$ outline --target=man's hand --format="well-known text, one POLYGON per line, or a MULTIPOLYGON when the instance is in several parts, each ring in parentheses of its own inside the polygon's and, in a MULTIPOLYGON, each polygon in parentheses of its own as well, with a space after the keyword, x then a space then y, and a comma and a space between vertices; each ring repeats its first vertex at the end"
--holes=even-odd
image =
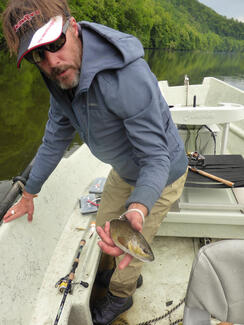
MULTIPOLYGON (((133 228, 136 230, 141 232, 143 227, 143 220, 141 215, 136 211, 133 211, 126 213, 126 217, 131 224, 132 228, 133 228)), ((148 212, 147 208, 143 204, 137 203, 133 203, 129 205, 128 210, 128 211, 131 209, 138 209, 142 212, 144 216, 146 216, 148 212)))
MULTIPOLYGON (((120 248, 116 246, 111 237, 110 232, 110 223, 106 222, 104 229, 101 227, 97 227, 97 232, 101 239, 98 243, 103 252, 109 255, 117 257, 123 254, 125 254, 124 258, 122 260, 118 265, 119 269, 123 269, 128 266, 131 261, 134 258, 130 255, 124 253, 120 248)), ((142 231, 143 224, 143 220, 141 214, 136 211, 133 211, 126 213, 126 217, 131 224, 131 225, 134 229, 138 231, 142 231)), ((145 206, 139 203, 133 203, 129 206, 128 210, 133 209, 139 209, 143 212, 144 216, 147 215, 148 210, 145 206)))
POLYGON ((11 222, 11 221, 20 217, 26 214, 27 214, 27 219, 30 223, 32 221, 33 217, 34 207, 33 198, 37 196, 38 195, 31 194, 24 191, 21 199, 19 202, 11 207, 4 216, 3 218, 3 222, 6 223, 11 222))
POLYGON ((110 223, 107 221, 105 224, 104 229, 101 227, 97 227, 97 232, 101 239, 102 240, 98 242, 99 247, 101 248, 103 252, 109 255, 117 257, 123 254, 125 254, 124 258, 122 260, 119 264, 118 266, 121 270, 128 266, 131 261, 133 258, 131 255, 123 253, 125 252, 115 245, 111 237, 110 232, 110 223))

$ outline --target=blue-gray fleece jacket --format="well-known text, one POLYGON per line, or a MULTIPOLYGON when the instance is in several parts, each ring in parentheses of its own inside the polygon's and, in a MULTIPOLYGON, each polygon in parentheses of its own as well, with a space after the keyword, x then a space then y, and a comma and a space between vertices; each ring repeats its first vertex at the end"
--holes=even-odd
MULTIPOLYGON (((44 182, 56 167, 73 138, 75 131, 79 133, 80 137, 88 146, 93 154, 102 161, 111 165, 124 180, 135 187, 133 192, 125 203, 125 208, 132 202, 142 203, 150 210, 166 185, 170 184, 186 172, 187 162, 182 141, 172 120, 168 106, 160 92, 156 78, 143 58, 144 53, 142 45, 137 38, 95 23, 82 22, 78 25, 83 44, 83 54, 79 84, 71 100, 68 91, 61 90, 55 83, 43 76, 51 95, 49 115, 42 144, 38 150, 34 164, 25 188, 28 193, 38 193, 44 182)), ((88 163, 82 160, 81 164, 88 163)))

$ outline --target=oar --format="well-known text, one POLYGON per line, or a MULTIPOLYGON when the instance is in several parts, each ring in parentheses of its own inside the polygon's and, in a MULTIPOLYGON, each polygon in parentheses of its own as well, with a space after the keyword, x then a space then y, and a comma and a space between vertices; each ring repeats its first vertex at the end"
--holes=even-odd
POLYGON ((214 180, 224 184, 230 187, 234 187, 234 183, 222 178, 216 176, 212 174, 206 172, 202 170, 189 166, 187 167, 192 171, 197 173, 214 180))
POLYGON ((34 162, 34 158, 29 165, 28 165, 20 176, 18 176, 13 179, 13 184, 9 191, 8 191, 0 204, 0 222, 7 211, 14 203, 17 198, 22 192, 23 190, 34 162))
MULTIPOLYGON (((67 296, 71 291, 72 282, 74 278, 76 269, 79 263, 79 260, 81 252, 86 242, 84 239, 82 239, 79 244, 78 252, 74 260, 70 273, 65 277, 61 279, 57 282, 56 287, 62 284, 62 287, 65 287, 64 293, 59 308, 54 324, 55 325, 57 325, 59 321, 61 314, 63 310, 64 306, 67 296)), ((80 284, 84 286, 84 287, 88 287, 90 285, 86 282, 81 281, 80 284)))

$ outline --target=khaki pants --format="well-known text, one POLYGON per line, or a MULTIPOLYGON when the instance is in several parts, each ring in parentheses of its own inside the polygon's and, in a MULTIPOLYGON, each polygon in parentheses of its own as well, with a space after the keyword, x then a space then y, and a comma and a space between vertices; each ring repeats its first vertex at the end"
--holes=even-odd
MULTIPOLYGON (((102 196, 101 203, 98 211, 96 223, 99 226, 103 226, 105 222, 118 217, 125 211, 125 203, 133 190, 135 188, 127 183, 112 169, 106 182, 102 196)), ((157 232, 163 219, 169 210, 172 204, 181 196, 187 175, 187 171, 186 173, 170 185, 166 186, 160 197, 153 206, 149 215, 145 217, 145 221, 142 233, 148 242, 152 243, 153 239, 157 232)), ((136 283, 141 271, 143 263, 134 257, 130 264, 123 270, 116 268, 111 279, 109 289, 112 294, 121 297, 131 296, 136 289, 136 283)), ((116 258, 116 266, 123 257, 123 256, 116 258)))

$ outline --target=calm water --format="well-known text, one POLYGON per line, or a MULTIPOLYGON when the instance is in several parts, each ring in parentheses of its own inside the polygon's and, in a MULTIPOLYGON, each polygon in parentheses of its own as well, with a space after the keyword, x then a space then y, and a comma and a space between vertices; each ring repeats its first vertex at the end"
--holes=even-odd
MULTIPOLYGON (((0 119, 1 123, 0 130, 0 185, 20 173, 31 160, 41 142, 47 117, 49 102, 49 95, 42 80, 34 66, 24 62, 21 70, 17 70, 16 63, 14 58, 10 59, 4 52, 0 52, 0 119)), ((159 80, 168 80, 170 85, 182 85, 185 73, 189 76, 191 84, 197 83, 201 83, 204 76, 213 76, 226 81, 244 90, 244 54, 203 53, 193 52, 171 52, 146 50, 145 57, 151 68, 159 80)), ((74 142, 80 142, 77 137, 74 142)))

